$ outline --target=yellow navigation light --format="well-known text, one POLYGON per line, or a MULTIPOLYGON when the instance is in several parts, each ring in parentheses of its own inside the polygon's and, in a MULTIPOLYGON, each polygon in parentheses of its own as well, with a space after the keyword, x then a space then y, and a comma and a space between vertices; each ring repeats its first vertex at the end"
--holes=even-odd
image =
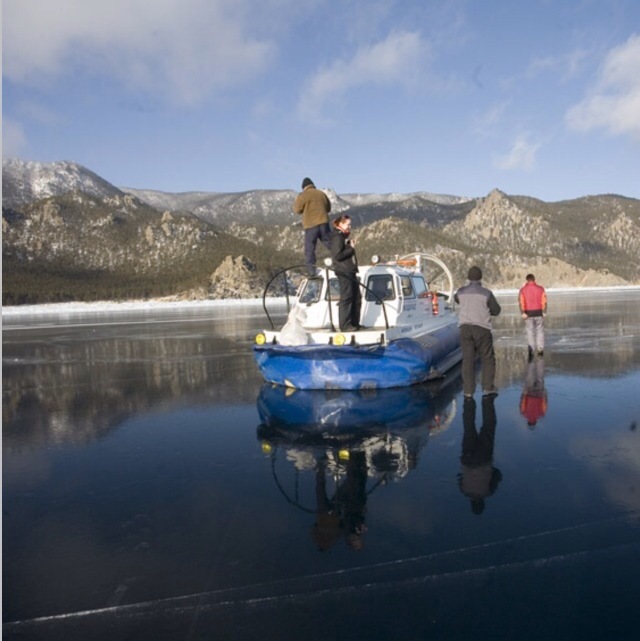
POLYGON ((349 450, 344 449, 340 449, 342 450, 339 450, 338 455, 339 459, 343 461, 348 461, 350 457, 350 453, 349 450))
POLYGON ((333 338, 333 344, 337 346, 341 346, 345 344, 346 340, 346 338, 343 334, 339 333, 340 334, 336 334, 333 338))
POLYGON ((263 453, 266 454, 271 454, 273 450, 273 448, 271 444, 265 441, 261 443, 261 448, 263 453))
POLYGON ((262 333, 257 334, 255 338, 255 343, 258 345, 264 345, 266 342, 266 338, 265 334, 261 332, 262 333))

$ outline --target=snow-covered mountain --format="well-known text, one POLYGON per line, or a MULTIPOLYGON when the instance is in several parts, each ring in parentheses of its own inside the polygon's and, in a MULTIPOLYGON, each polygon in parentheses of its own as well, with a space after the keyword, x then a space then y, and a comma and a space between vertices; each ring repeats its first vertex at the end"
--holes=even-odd
POLYGON ((124 191, 161 211, 180 212, 189 212, 204 221, 220 225, 229 225, 234 223, 247 224, 283 224, 290 223, 292 217, 291 206, 295 197, 295 192, 288 190, 256 190, 234 193, 189 192, 181 193, 169 193, 158 191, 123 188, 124 191))
POLYGON ((122 191, 96 174, 76 163, 69 161, 62 161, 47 163, 11 159, 3 160, 2 191, 3 206, 12 208, 16 208, 33 201, 77 191, 93 196, 104 198, 125 195, 122 191))
MULTIPOLYGON (((205 222, 227 225, 232 223, 249 224, 290 224, 292 220, 291 207, 297 192, 290 190, 252 190, 238 193, 194 192, 173 193, 127 187, 118 188, 84 167, 76 163, 64 161, 52 163, 29 162, 14 159, 3 161, 3 207, 17 209, 33 201, 77 191, 93 196, 106 197, 127 193, 162 212, 189 212, 205 222)), ((440 205, 453 205, 470 201, 467 197, 434 194, 427 192, 379 194, 352 194, 338 195, 332 188, 324 188, 332 203, 332 212, 337 213, 352 210, 359 220, 379 218, 388 215, 409 213, 440 205)))
POLYGON ((399 193, 377 194, 344 194, 340 197, 350 206, 363 206, 381 203, 401 203, 410 200, 423 200, 439 204, 448 205, 459 204, 473 199, 469 197, 440 194, 436 194, 428 192, 413 192, 408 194, 399 193))
MULTIPOLYGON (((236 193, 221 193, 191 192, 175 194, 157 191, 123 188, 124 191, 162 211, 187 211, 208 222, 222 224, 242 223, 249 224, 286 224, 292 221, 291 207, 297 192, 290 190, 254 190, 236 193)), ((452 205, 468 202, 470 198, 419 192, 408 194, 348 194, 340 195, 330 188, 323 188, 332 203, 332 213, 336 214, 350 210, 360 222, 367 218, 366 212, 373 218, 395 214, 405 214, 437 205, 452 205)))

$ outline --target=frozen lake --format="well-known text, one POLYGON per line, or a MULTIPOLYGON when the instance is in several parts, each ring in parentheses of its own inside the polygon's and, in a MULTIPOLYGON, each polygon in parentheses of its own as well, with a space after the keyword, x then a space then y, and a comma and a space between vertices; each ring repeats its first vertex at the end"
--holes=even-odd
POLYGON ((524 333, 514 293, 498 295, 504 311, 495 326, 499 395, 494 402, 463 403, 458 370, 438 384, 364 394, 284 391, 263 385, 250 353, 254 334, 266 323, 259 304, 134 308, 3 317, 3 638, 56 640, 271 639, 405 639, 637 639, 640 556, 640 289, 602 292, 550 292, 545 358, 527 365, 524 333))

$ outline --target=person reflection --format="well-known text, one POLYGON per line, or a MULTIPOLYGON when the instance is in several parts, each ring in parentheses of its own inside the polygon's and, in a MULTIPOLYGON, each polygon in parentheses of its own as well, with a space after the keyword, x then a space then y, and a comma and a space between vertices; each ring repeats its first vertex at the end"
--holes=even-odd
POLYGON ((341 528, 340 519, 335 502, 329 499, 326 488, 326 458, 318 460, 316 467, 316 481, 315 485, 316 503, 316 520, 311 533, 314 541, 320 551, 325 551, 338 541, 342 533, 341 528))
POLYGON ((544 358, 538 358, 531 361, 528 365, 520 401, 520 412, 527 421, 527 426, 531 429, 535 428, 538 421, 545 416, 548 406, 547 393, 544 382, 544 358))
POLYGON ((493 456, 496 424, 495 399, 494 395, 482 398, 482 425, 480 431, 476 431, 476 401, 472 398, 465 398, 463 412, 463 433, 461 461, 461 471, 458 476, 460 491, 470 499, 472 512, 478 515, 483 512, 485 505, 485 499, 493 494, 502 478, 501 471, 493 466, 493 456))
POLYGON ((326 458, 319 460, 316 467, 316 521, 311 531, 312 538, 320 551, 326 551, 339 540, 344 537, 348 546, 355 550, 361 550, 364 544, 366 501, 367 464, 364 452, 349 452, 346 467, 346 476, 338 486, 332 499, 328 497, 326 486, 326 458))

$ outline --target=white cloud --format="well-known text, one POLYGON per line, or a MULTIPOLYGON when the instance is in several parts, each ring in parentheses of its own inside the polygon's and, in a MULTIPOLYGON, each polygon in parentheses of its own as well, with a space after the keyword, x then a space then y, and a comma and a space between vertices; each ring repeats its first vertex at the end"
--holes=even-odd
POLYGON ((559 73, 563 81, 567 81, 576 76, 587 56, 587 51, 580 48, 563 55, 557 56, 549 56, 542 58, 536 58, 530 64, 527 70, 527 75, 530 79, 546 71, 559 73))
POLYGON ((640 35, 633 35, 626 43, 611 50, 603 63, 598 80, 590 95, 581 102, 569 109, 566 115, 566 122, 570 128, 583 131, 587 131, 597 128, 603 128, 615 134, 630 134, 640 140, 640 35))
POLYGON ((28 100, 26 101, 21 101, 16 108, 16 112, 22 117, 44 125, 54 125, 60 122, 61 118, 62 117, 47 106, 37 101, 28 100))
POLYGON ((504 100, 493 105, 483 113, 476 115, 473 119, 473 127, 476 134, 482 137, 488 136, 494 133, 501 124, 510 105, 511 100, 504 100))
POLYGON ((60 76, 79 72, 108 73, 127 86, 140 90, 170 95, 176 102, 188 104, 197 102, 212 92, 255 76, 271 61, 275 52, 275 42, 255 36, 256 12, 265 10, 265 4, 254 0, 111 0, 101 3, 79 0, 3 0, 3 75, 15 82, 36 85, 53 81, 60 76))
POLYGON ((322 119, 322 113, 327 103, 339 99, 352 88, 367 85, 409 85, 416 82, 422 77, 429 50, 428 46, 417 32, 393 32, 385 40, 369 46, 359 48, 350 60, 337 60, 332 65, 313 76, 303 88, 301 97, 298 104, 298 113, 303 119, 312 120, 322 119))
POLYGON ((7 117, 2 117, 2 152, 3 158, 19 157, 26 147, 26 139, 22 125, 12 119, 7 117))
POLYGON ((528 171, 534 168, 536 161, 536 154, 541 145, 538 143, 530 143, 528 135, 522 134, 517 137, 511 149, 507 154, 497 157, 494 164, 500 169, 507 170, 524 170, 528 171))

